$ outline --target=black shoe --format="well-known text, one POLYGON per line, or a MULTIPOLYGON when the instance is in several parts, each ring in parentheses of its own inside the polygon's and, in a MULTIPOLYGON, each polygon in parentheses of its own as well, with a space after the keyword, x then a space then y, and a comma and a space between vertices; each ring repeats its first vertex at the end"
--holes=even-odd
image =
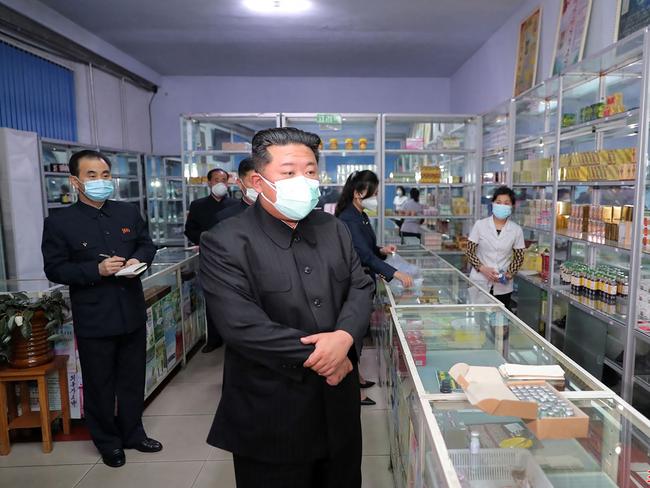
POLYGON ((365 389, 370 388, 376 384, 375 382, 366 380, 365 383, 360 383, 360 388, 365 389))
POLYGON ((124 450, 119 448, 107 453, 102 454, 102 459, 105 465, 115 468, 122 467, 125 463, 126 460, 124 450))
POLYGON ((163 448, 162 444, 158 441, 150 438, 146 438, 138 444, 127 447, 138 451, 148 453, 160 452, 163 448))
POLYGON ((361 406, 371 406, 376 405, 376 402, 369 397, 365 397, 367 398, 361 400, 360 402, 361 406))

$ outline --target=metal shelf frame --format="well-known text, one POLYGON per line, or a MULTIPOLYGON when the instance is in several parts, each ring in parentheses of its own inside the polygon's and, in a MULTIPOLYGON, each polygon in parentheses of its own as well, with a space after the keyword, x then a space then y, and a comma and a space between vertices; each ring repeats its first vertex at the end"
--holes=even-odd
MULTIPOLYGON (((611 317, 572 298, 556 282, 545 283, 527 276, 521 278, 547 292, 545 319, 547 324, 552 324, 554 301, 566 302, 605 323, 623 331, 624 353, 623 367, 619 367, 622 378, 621 397, 632 404, 635 385, 648 386, 645 382, 634 375, 637 344, 649 342, 648 336, 637 329, 638 313, 638 292, 641 276, 641 269, 644 253, 642 246, 644 209, 647 191, 648 163, 650 120, 650 28, 646 28, 633 35, 606 48, 571 67, 567 68, 567 72, 544 82, 509 102, 511 115, 509 127, 510 143, 506 151, 513 154, 507 159, 511 165, 514 161, 514 151, 530 148, 542 142, 552 148, 553 163, 552 168, 553 182, 513 183, 512 187, 552 187, 553 194, 552 208, 553 216, 557 205, 559 188, 582 186, 594 189, 627 187, 634 188, 634 210, 631 249, 620 248, 612 243, 591 242, 587 239, 567 235, 557 229, 557 219, 552 218, 551 230, 539 231, 550 235, 550 276, 554 277, 557 273, 555 241, 560 240, 585 245, 585 263, 595 264, 597 250, 604 249, 629 254, 629 307, 623 320, 611 317), (634 181, 559 181, 559 160, 563 144, 589 135, 596 151, 604 148, 605 133, 628 127, 631 135, 637 137, 634 146, 637 152, 637 169, 634 181), (635 63, 641 65, 639 80, 639 107, 633 106, 622 113, 562 128, 563 100, 582 83, 592 83, 597 86, 597 98, 602 101, 607 94, 607 76, 618 76, 613 72, 635 63), (517 113, 517 102, 523 102, 536 89, 544 90, 551 86, 555 95, 551 110, 545 113, 545 123, 539 134, 527 134, 515 141, 518 121, 517 113), (593 64, 607 63, 612 56, 616 56, 617 61, 589 78, 576 82, 582 72, 586 73, 593 64), (631 50, 626 50, 630 45, 637 46, 631 50)), ((553 327, 545 327, 545 338, 550 341, 553 327)), ((508 166, 508 181, 513 182, 513 166, 508 166)), ((483 118, 488 118, 498 107, 494 111, 484 114, 483 118)))

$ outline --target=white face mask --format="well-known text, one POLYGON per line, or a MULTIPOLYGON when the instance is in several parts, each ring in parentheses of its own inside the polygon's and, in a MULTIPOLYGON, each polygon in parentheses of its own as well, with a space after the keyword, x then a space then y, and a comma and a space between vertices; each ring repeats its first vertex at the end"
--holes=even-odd
POLYGON ((279 212, 290 220, 298 221, 303 219, 314 209, 318 202, 320 196, 319 181, 301 176, 297 176, 272 183, 260 174, 260 177, 269 185, 276 190, 276 202, 274 203, 262 193, 261 196, 275 207, 279 212))
POLYGON ((248 188, 243 185, 245 189, 245 195, 248 200, 252 202, 256 202, 257 198, 258 198, 259 194, 254 188, 248 188))
POLYGON ((218 198, 222 198, 226 195, 228 191, 228 187, 223 183, 217 183, 212 187, 211 191, 214 196, 218 198))
POLYGON ((364 209, 371 211, 377 211, 378 205, 378 201, 377 196, 373 196, 363 199, 362 198, 361 204, 364 209))
POLYGON ((397 190, 396 191, 396 195, 399 197, 403 196, 403 191, 399 189, 397 190))

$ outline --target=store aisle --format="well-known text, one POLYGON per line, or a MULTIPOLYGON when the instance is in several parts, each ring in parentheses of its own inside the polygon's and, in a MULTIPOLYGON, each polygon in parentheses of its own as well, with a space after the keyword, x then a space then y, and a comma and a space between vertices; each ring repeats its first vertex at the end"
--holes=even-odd
MULTIPOLYGON (((205 444, 205 440, 216 407, 219 394, 223 361, 223 350, 210 354, 196 354, 184 370, 180 371, 146 409, 144 421, 148 434, 162 442, 165 447, 161 453, 147 454, 127 450, 127 466, 117 469, 105 467, 90 442, 57 442, 50 455, 42 454, 39 443, 15 443, 9 456, 0 456, 0 486, 45 486, 52 488, 227 488, 235 486, 231 454, 205 444)), ((392 488, 392 476, 389 470, 389 449, 386 405, 379 388, 373 387, 368 394, 377 401, 376 407, 362 407, 362 416, 364 451, 363 464, 363 488, 392 488)), ((361 369, 367 379, 377 380, 377 362, 375 349, 366 349, 363 354, 361 369)))

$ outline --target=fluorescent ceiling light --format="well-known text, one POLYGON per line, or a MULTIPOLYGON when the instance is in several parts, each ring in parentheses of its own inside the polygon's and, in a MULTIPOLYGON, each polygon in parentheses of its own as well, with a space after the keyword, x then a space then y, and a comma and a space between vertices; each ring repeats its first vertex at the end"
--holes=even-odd
POLYGON ((252 11, 261 13, 280 14, 294 14, 303 12, 309 10, 313 4, 308 0, 244 0, 244 5, 252 11))

